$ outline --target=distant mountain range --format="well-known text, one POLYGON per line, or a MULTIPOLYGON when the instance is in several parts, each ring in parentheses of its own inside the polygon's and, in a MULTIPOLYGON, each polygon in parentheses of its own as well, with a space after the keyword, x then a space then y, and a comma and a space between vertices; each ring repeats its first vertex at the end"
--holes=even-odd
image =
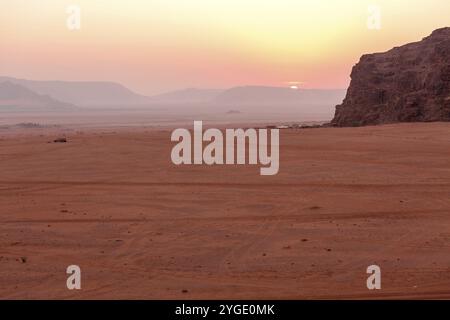
POLYGON ((151 97, 151 102, 155 103, 170 104, 183 104, 208 103, 212 101, 224 91, 219 89, 204 89, 188 88, 188 89, 173 91, 151 97))
POLYGON ((282 87, 252 86, 243 86, 241 87, 236 87, 226 90, 215 97, 214 101, 219 104, 226 104, 236 106, 256 105, 263 106, 289 105, 308 106, 333 104, 336 101, 342 101, 345 95, 345 90, 338 89, 334 90, 304 89, 294 89, 282 87))
POLYGON ((108 106, 129 105, 144 104, 148 103, 149 98, 135 93, 120 84, 112 82, 83 82, 61 81, 38 81, 12 78, 10 77, 0 77, 0 83, 5 82, 10 82, 24 87, 40 95, 48 95, 57 100, 80 106, 108 106))
POLYGON ((47 95, 41 95, 34 92, 23 86, 8 81, 6 82, 0 82, 0 109, 10 111, 19 110, 17 111, 32 110, 46 111, 65 110, 76 109, 75 105, 59 101, 47 95))
POLYGON ((118 83, 110 82, 82 82, 60 81, 40 81, 20 79, 9 77, 0 77, 0 87, 2 94, 0 98, 0 106, 42 106, 66 108, 75 106, 84 107, 133 107, 137 106, 144 107, 179 106, 179 107, 200 106, 216 107, 223 110, 251 107, 270 107, 275 108, 286 107, 302 109, 317 106, 331 108, 342 101, 345 95, 345 90, 319 90, 293 89, 281 87, 251 86, 234 87, 226 90, 212 89, 198 89, 192 88, 170 92, 149 97, 138 94, 118 83))

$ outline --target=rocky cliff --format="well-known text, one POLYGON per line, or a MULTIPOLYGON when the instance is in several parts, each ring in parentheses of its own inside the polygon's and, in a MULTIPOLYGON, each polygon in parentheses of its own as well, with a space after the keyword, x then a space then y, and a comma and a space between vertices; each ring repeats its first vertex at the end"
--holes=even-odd
POLYGON ((354 66, 351 75, 351 82, 344 100, 342 104, 337 106, 334 119, 330 123, 334 126, 358 126, 402 122, 445 121, 450 121, 450 28, 437 29, 429 36, 418 42, 394 48, 388 52, 364 55, 360 59, 359 63, 354 66))

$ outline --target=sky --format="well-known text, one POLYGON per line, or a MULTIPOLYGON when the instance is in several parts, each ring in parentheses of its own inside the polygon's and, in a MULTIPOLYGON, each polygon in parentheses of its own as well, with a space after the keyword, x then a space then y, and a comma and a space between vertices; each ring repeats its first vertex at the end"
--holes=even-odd
POLYGON ((362 54, 385 51, 403 44, 420 40, 437 28, 450 26, 450 0, 196 0, 0 0, 0 75, 39 80, 113 81, 120 82, 138 93, 150 95, 189 87, 204 88, 226 88, 242 85, 258 85, 306 88, 347 88, 351 69, 362 54), (80 28, 76 28, 76 12, 70 10, 71 4, 80 9, 80 28))

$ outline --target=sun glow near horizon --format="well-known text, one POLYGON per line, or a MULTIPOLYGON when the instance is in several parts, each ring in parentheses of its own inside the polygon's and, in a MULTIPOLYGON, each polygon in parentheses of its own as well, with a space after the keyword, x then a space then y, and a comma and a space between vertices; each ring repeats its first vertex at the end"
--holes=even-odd
POLYGON ((73 80, 108 80, 121 82, 140 92, 148 94, 186 87, 223 87, 251 84, 286 86, 286 79, 300 79, 304 88, 345 88, 348 84, 351 67, 365 53, 386 50, 404 43, 419 40, 437 28, 450 25, 450 3, 445 0, 383 0, 373 1, 293 0, 271 1, 267 0, 189 1, 113 1, 78 0, 71 1, 1 0, 0 34, 1 40, 0 65, 3 74, 27 78, 73 80), (76 3, 81 9, 81 30, 68 31, 65 24, 67 18, 66 7, 76 3), (367 29, 368 7, 373 3, 382 9, 382 28, 376 31, 367 29))

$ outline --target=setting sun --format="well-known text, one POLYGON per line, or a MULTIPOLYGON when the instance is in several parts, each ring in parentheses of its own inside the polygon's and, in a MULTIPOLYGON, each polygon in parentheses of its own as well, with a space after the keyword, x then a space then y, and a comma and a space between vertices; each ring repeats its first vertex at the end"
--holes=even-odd
POLYGON ((278 85, 286 79, 300 77, 307 83, 306 88, 347 88, 349 81, 349 71, 364 53, 384 51, 398 44, 419 40, 435 29, 449 24, 450 4, 447 0, 414 1, 398 0, 379 0, 375 2, 381 9, 381 30, 369 30, 367 24, 370 14, 368 9, 375 1, 293 0, 270 1, 266 0, 237 1, 183 0, 166 1, 158 0, 105 1, 79 0, 75 2, 81 9, 81 26, 80 30, 67 30, 67 9, 74 1, 3 0, 0 15, 0 34, 2 41, 0 56, 0 66, 3 73, 25 78, 79 80, 96 80, 115 79, 142 93, 150 94, 188 87, 224 88, 236 85, 278 85))

